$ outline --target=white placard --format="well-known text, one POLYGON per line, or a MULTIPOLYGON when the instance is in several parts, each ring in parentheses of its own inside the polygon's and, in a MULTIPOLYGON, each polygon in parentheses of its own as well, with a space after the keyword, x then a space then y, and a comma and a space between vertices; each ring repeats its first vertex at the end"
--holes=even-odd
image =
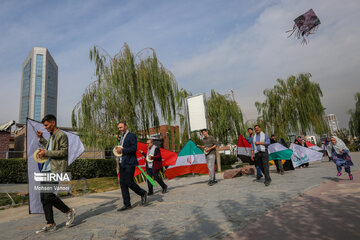
POLYGON ((205 102, 205 98, 204 94, 201 94, 201 95, 190 97, 186 99, 187 103, 188 116, 190 128, 190 131, 195 131, 205 129, 207 129, 207 122, 206 113, 205 102))

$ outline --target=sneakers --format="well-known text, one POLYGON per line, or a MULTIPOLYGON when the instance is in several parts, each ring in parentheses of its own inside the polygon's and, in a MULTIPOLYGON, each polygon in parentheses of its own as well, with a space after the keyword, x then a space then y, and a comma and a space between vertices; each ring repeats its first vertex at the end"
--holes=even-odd
POLYGON ((265 184, 265 186, 269 186, 270 184, 269 180, 268 182, 263 183, 265 184))
POLYGON ((264 176, 262 175, 257 175, 256 178, 258 180, 264 176))
POLYGON ((37 234, 45 232, 51 232, 56 230, 56 225, 52 225, 48 224, 39 230, 35 232, 37 234))
POLYGON ((71 211, 65 214, 67 215, 66 218, 67 216, 66 226, 70 226, 73 222, 76 214, 76 212, 74 208, 71 208, 71 211))
POLYGON ((216 180, 209 180, 208 185, 211 186, 219 182, 216 180))
POLYGON ((337 176, 341 176, 341 173, 339 172, 338 171, 337 176))
POLYGON ((351 174, 349 174, 349 179, 352 180, 353 180, 353 175, 351 174))
POLYGON ((147 198, 148 194, 145 190, 145 192, 141 197, 141 204, 143 205, 147 204, 147 198))
POLYGON ((283 175, 285 174, 284 171, 281 171, 280 174, 283 175))

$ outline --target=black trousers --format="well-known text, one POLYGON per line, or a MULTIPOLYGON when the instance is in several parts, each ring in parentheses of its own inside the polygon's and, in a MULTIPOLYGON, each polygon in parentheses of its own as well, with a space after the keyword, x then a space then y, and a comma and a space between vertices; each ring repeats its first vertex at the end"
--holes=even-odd
POLYGON ((124 206, 129 206, 131 205, 130 200, 129 188, 134 191, 137 195, 143 196, 146 191, 141 188, 135 183, 134 178, 135 166, 130 166, 132 167, 120 167, 120 183, 123 200, 124 206))
MULTIPOLYGON (((159 184, 162 188, 163 189, 165 189, 166 185, 163 181, 161 177, 159 175, 159 171, 154 171, 154 169, 152 168, 148 168, 147 166, 146 170, 147 174, 151 177, 155 177, 154 178, 159 184)), ((148 191, 149 193, 153 193, 153 185, 149 182, 151 181, 147 181, 148 187, 148 191)))
POLYGON ((276 166, 277 172, 283 172, 284 170, 283 163, 282 165, 282 160, 274 160, 274 162, 276 166))
MULTIPOLYGON (((67 213, 70 209, 60 198, 53 193, 47 192, 41 192, 40 195, 41 200, 43 207, 44 212, 45 214, 45 218, 47 222, 47 224, 54 224, 53 210, 53 206, 55 207, 64 213, 67 213)), ((53 183, 46 182, 41 182, 41 185, 51 184, 55 184, 52 182, 53 183)))
POLYGON ((269 170, 269 156, 267 150, 265 151, 267 152, 259 152, 255 154, 255 166, 259 166, 261 170, 265 177, 265 182, 270 182, 271 180, 269 170))

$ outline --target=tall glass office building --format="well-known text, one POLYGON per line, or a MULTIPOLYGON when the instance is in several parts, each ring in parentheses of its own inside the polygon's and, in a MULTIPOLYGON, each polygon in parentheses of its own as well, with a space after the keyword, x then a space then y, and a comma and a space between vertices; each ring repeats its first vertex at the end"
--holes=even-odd
POLYGON ((19 123, 26 123, 26 118, 28 117, 33 119, 39 121, 46 115, 49 114, 57 115, 57 100, 58 78, 58 68, 54 60, 46 48, 34 47, 25 60, 22 67, 22 77, 20 106, 19 123))

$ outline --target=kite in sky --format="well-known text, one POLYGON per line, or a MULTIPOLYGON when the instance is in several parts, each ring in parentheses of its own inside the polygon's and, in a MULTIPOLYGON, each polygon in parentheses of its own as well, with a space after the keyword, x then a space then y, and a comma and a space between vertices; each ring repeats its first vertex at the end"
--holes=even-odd
POLYGON ((292 33, 288 36, 290 37, 296 30, 296 35, 298 39, 302 39, 302 44, 307 43, 306 37, 311 34, 315 33, 317 29, 321 22, 312 9, 310 9, 310 10, 296 18, 294 21, 295 23, 293 29, 286 32, 290 32, 292 33))

